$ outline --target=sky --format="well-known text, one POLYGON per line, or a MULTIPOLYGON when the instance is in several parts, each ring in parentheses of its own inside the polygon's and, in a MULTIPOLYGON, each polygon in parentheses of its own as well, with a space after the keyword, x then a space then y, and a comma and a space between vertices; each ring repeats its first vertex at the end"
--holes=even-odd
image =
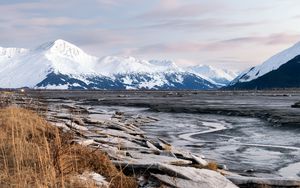
POLYGON ((276 53, 283 50, 300 41, 300 0, 253 0, 249 1, 241 0, 63 0, 0 0, 0 46, 7 47, 17 47, 34 48, 40 44, 58 39, 63 39, 77 45, 89 54, 100 57, 108 55, 129 56, 145 59, 170 59, 183 66, 202 64, 210 65, 220 68, 240 71, 261 63, 276 53))

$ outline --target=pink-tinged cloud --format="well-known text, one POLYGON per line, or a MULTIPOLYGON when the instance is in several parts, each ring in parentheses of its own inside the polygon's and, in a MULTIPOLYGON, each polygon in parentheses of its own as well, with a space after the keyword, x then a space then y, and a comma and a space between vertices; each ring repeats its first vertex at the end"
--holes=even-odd
POLYGON ((65 17, 35 17, 37 18, 20 19, 14 20, 15 24, 22 25, 27 26, 25 25, 36 26, 46 27, 57 26, 76 25, 79 26, 87 26, 101 23, 101 21, 99 20, 82 19, 65 17))
POLYGON ((160 21, 142 26, 140 29, 160 29, 158 30, 167 29, 165 30, 172 29, 178 29, 188 31, 194 31, 200 30, 205 31, 213 29, 231 29, 236 28, 234 29, 241 28, 252 27, 265 24, 266 23, 262 21, 260 22, 231 22, 221 19, 217 19, 209 18, 205 19, 200 18, 196 19, 176 19, 160 21))
POLYGON ((300 41, 300 34, 296 34, 276 33, 278 34, 273 34, 266 36, 252 36, 236 38, 231 39, 212 42, 186 42, 166 43, 162 43, 154 44, 142 47, 137 50, 138 53, 188 53, 206 51, 218 51, 228 49, 233 49, 248 45, 255 44, 262 46, 275 45, 290 44, 296 41, 300 41))
POLYGON ((264 45, 277 45, 293 43, 298 42, 300 39, 300 34, 294 34, 280 33, 276 33, 268 36, 257 36, 243 37, 232 39, 221 41, 221 43, 228 44, 237 44, 246 43, 244 44, 251 43, 256 43, 264 45))
POLYGON ((0 46, 28 47, 32 48, 43 42, 62 38, 74 43, 88 52, 98 56, 116 54, 124 54, 149 59, 175 59, 184 60, 188 63, 217 64, 229 66, 231 61, 231 67, 245 68, 260 63, 274 54, 299 41, 300 30, 297 26, 299 18, 299 12, 300 0, 253 0, 249 1, 227 0, 120 0, 74 0, 70 1, 52 0, 46 1, 28 0, 24 1, 18 0, 2 0, 0 4, 1 17, 0 22, 0 46), (231 59, 225 59, 228 55, 231 59))
POLYGON ((101 5, 114 6, 123 5, 127 3, 135 3, 141 0, 96 0, 97 3, 101 5))

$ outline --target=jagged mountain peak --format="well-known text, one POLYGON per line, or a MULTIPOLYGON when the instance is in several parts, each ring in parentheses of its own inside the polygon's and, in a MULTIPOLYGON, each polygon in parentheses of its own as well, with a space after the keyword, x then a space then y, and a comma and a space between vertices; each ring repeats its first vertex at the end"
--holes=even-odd
POLYGON ((149 63, 156 66, 164 67, 169 70, 180 70, 180 69, 176 63, 174 61, 170 60, 158 60, 152 59, 154 60, 150 60, 149 63))
POLYGON ((62 39, 58 39, 54 41, 49 41, 43 44, 38 47, 37 46, 37 50, 42 50, 59 49, 63 49, 67 48, 76 49, 80 50, 79 47, 78 47, 75 45, 62 39))

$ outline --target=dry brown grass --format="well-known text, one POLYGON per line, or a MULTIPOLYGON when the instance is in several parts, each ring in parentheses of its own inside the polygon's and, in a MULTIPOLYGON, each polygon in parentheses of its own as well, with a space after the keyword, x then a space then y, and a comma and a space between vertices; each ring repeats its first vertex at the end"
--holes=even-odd
POLYGON ((210 170, 217 171, 218 169, 218 164, 216 162, 212 161, 208 163, 207 167, 204 167, 210 170))
POLYGON ((110 183, 110 187, 115 187, 126 188, 137 187, 136 181, 132 178, 126 176, 114 166, 105 154, 98 150, 93 150, 89 148, 75 144, 71 145, 69 141, 73 136, 66 133, 62 133, 59 129, 49 124, 42 118, 30 111, 18 108, 10 108, 0 109, 0 187, 97 187, 92 180, 82 180, 77 177, 84 172, 96 172, 104 176, 110 183))

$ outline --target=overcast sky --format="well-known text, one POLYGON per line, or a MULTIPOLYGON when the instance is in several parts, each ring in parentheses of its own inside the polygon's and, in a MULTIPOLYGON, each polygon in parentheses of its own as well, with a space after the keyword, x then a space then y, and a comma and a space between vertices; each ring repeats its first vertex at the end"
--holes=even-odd
POLYGON ((88 53, 96 56, 113 55, 133 56, 146 59, 171 59, 182 65, 207 64, 222 68, 241 70, 261 63, 272 55, 300 41, 300 0, 187 0, 46 0, 42 1, 34 0, 0 0, 0 46, 9 47, 22 47, 33 48, 39 44, 61 38, 77 45, 88 53))

